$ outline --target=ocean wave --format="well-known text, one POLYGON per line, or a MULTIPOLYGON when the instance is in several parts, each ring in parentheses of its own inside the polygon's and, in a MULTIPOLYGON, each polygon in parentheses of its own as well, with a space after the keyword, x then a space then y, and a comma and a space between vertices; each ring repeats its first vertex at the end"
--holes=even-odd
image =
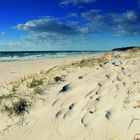
POLYGON ((45 59, 48 58, 61 58, 73 56, 83 55, 87 55, 91 54, 95 55, 103 53, 103 51, 98 52, 94 51, 87 51, 89 52, 85 51, 53 51, 39 52, 35 51, 37 52, 32 51, 34 52, 0 52, 0 62, 18 61, 29 60, 45 59))

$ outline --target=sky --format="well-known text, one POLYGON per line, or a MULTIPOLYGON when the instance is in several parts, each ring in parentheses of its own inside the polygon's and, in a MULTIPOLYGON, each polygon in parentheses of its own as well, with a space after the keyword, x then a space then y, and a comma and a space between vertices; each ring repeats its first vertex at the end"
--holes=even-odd
POLYGON ((27 51, 66 50, 109 50, 114 48, 132 46, 140 46, 140 0, 1 0, 0 3, 0 51, 27 51))

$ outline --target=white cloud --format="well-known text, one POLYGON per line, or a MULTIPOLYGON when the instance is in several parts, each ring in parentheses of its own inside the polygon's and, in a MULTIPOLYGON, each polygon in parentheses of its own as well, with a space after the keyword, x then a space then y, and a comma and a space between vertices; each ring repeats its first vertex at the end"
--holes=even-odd
POLYGON ((49 35, 69 35, 78 34, 79 32, 79 31, 76 25, 74 27, 72 23, 73 22, 65 23, 64 23, 54 18, 50 17, 46 17, 44 18, 43 18, 35 20, 28 21, 27 23, 23 24, 18 24, 16 27, 17 29, 30 32, 39 33, 47 33, 49 35))
MULTIPOLYGON (((28 32, 28 36, 25 37, 24 40, 25 41, 37 44, 40 44, 44 42, 47 44, 48 43, 65 42, 67 42, 63 40, 69 40, 76 37, 80 38, 80 36, 84 36, 92 33, 101 33, 105 31, 113 33, 114 35, 121 36, 131 36, 135 35, 140 34, 140 15, 139 15, 134 11, 127 11, 123 13, 103 13, 101 10, 97 9, 92 9, 81 13, 77 18, 79 19, 75 21, 68 21, 67 23, 55 18, 51 17, 44 17, 42 18, 29 21, 23 24, 18 24, 15 29, 22 30, 28 32)), ((76 14, 72 12, 71 16, 76 16, 76 14)))
POLYGON ((140 15, 139 15, 134 11, 127 11, 123 13, 103 13, 99 10, 93 9, 94 10, 89 10, 85 12, 81 13, 81 17, 88 21, 88 24, 87 24, 89 31, 94 32, 98 32, 107 31, 112 32, 118 36, 127 36, 140 34, 140 15))
POLYGON ((66 44, 66 41, 72 39, 76 37, 81 38, 80 36, 86 34, 88 31, 89 30, 85 27, 80 25, 78 22, 70 21, 66 23, 63 22, 59 20, 52 17, 44 17, 44 18, 28 21, 24 24, 18 24, 16 27, 16 29, 21 30, 28 32, 28 35, 22 39, 26 42, 30 42, 36 45, 39 44, 43 44, 41 43, 48 44, 48 43, 51 44, 61 42, 65 42, 66 44))
POLYGON ((6 32, 0 32, 0 35, 6 35, 6 32))
POLYGON ((72 4, 73 5, 86 4, 91 3, 97 1, 95 0, 61 0, 60 4, 63 5, 67 5, 72 4))
POLYGON ((67 15, 67 18, 75 17, 79 17, 78 13, 74 12, 70 13, 67 15))

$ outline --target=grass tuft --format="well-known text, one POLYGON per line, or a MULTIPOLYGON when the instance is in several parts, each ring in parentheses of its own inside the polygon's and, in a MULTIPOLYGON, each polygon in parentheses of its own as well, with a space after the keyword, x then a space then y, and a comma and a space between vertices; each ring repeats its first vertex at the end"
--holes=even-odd
POLYGON ((9 117, 10 116, 11 117, 15 115, 18 116, 20 116, 25 114, 25 112, 28 112, 30 105, 31 105, 29 101, 25 99, 17 98, 17 101, 10 100, 12 101, 8 103, 5 102, 1 110, 3 113, 7 113, 9 117))
POLYGON ((34 88, 35 87, 43 84, 43 80, 41 79, 37 79, 33 78, 32 82, 30 84, 30 88, 34 88))

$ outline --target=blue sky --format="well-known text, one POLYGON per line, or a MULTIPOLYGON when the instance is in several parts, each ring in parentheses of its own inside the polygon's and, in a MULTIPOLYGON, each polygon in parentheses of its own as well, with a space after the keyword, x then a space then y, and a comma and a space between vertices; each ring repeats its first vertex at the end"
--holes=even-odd
POLYGON ((140 46, 140 0, 76 0, 1 0, 0 7, 0 20, 1 18, 0 27, 0 51, 21 51, 44 50, 107 50, 118 47, 122 47, 135 45, 140 46))

